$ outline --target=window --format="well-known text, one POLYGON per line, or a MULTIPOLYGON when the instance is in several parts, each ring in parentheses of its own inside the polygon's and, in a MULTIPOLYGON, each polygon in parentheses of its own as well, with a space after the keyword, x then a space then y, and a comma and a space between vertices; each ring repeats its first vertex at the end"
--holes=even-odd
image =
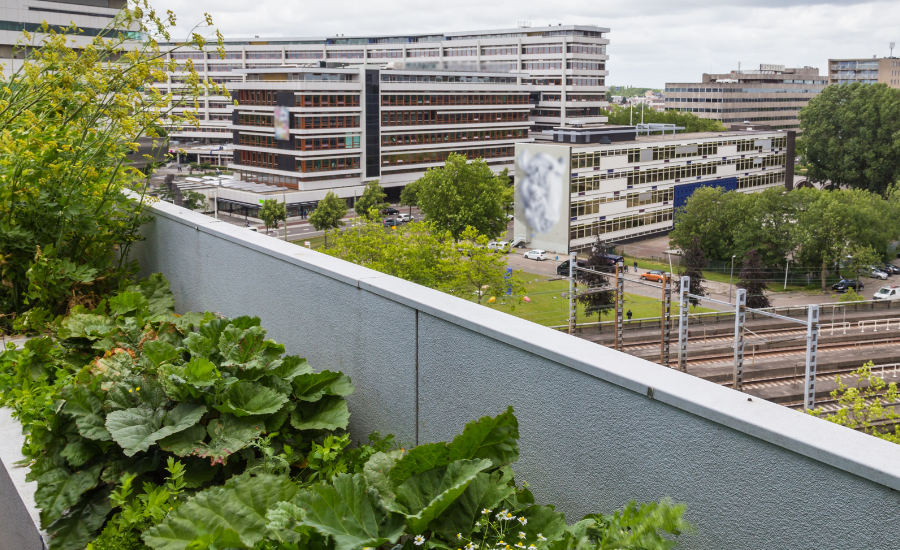
POLYGON ((349 127, 358 128, 360 124, 360 116, 346 116, 342 115, 328 116, 303 116, 297 115, 296 119, 299 129, 306 129, 337 128, 347 128, 349 127))
POLYGON ((783 184, 785 180, 785 172, 766 172, 768 173, 755 174, 750 176, 738 177, 738 189, 743 189, 768 185, 779 184, 783 184))
POLYGON ((210 72, 230 72, 236 69, 241 69, 243 64, 225 63, 221 63, 219 64, 209 64, 207 71, 210 72))
POLYGON ((253 166, 267 168, 277 168, 277 155, 273 153, 267 153, 252 151, 242 151, 240 153, 240 164, 247 166, 253 166))
POLYGON ((298 171, 307 172, 359 169, 360 165, 360 157, 341 157, 339 158, 309 159, 297 159, 296 164, 298 171))
POLYGON ((485 56, 508 55, 518 55, 518 47, 514 46, 499 46, 495 47, 482 47, 482 55, 485 56))
POLYGON ((178 60, 185 60, 189 59, 194 60, 202 60, 206 58, 206 53, 201 51, 187 52, 181 51, 183 52, 175 52, 171 53, 171 59, 178 60))
POLYGON ((457 124, 500 122, 528 122, 528 113, 493 112, 471 113, 441 113, 430 111, 394 111, 382 112, 382 126, 406 126, 421 125, 444 124, 448 125, 457 124))
POLYGON ((413 164, 436 163, 444 162, 450 153, 458 153, 473 159, 480 158, 484 159, 502 157, 513 157, 515 150, 514 146, 508 146, 504 147, 496 147, 480 149, 453 151, 431 151, 408 153, 382 155, 382 166, 399 166, 413 164))
POLYGON ((360 147, 360 135, 347 135, 345 136, 306 138, 297 138, 296 143, 296 149, 303 150, 323 150, 346 149, 355 149, 360 147))
POLYGON ((327 57, 331 59, 362 59, 364 54, 363 50, 327 50, 327 57))
POLYGON ((444 49, 444 57, 454 57, 473 56, 477 56, 477 47, 452 47, 444 49))
POLYGON ((693 178, 716 174, 719 163, 715 162, 700 164, 694 164, 683 166, 669 166, 661 168, 654 168, 638 171, 632 171, 626 174, 627 178, 627 185, 639 185, 666 181, 687 178, 693 178))
POLYGON ((404 134, 382 134, 382 145, 386 147, 393 146, 403 146, 425 144, 468 142, 499 140, 524 139, 528 137, 528 129, 505 129, 499 130, 460 131, 404 134))
POLYGON ((563 48, 562 44, 537 44, 535 45, 527 45, 522 47, 522 53, 527 55, 540 54, 563 53, 563 48))
POLYGON ((239 144, 242 145, 271 148, 277 148, 278 144, 273 135, 256 135, 241 133, 239 136, 239 144))
POLYGON ((610 220, 605 220, 572 227, 570 231, 570 239, 574 240, 606 233, 615 232, 660 223, 671 221, 673 218, 673 211, 669 209, 659 211, 625 216, 610 220))
POLYGON ((567 68, 574 70, 605 70, 605 62, 601 61, 572 60, 571 60, 567 61, 567 68))
POLYGON ((522 61, 522 70, 558 70, 563 68, 561 60, 537 60, 533 61, 522 61))
POLYGON ((247 55, 247 59, 282 59, 282 51, 248 51, 246 55, 247 55))
POLYGON ((403 50, 373 50, 368 52, 368 58, 403 58, 403 50))
MULTIPOLYGON (((243 52, 239 51, 226 51, 225 54, 224 59, 228 60, 231 59, 243 59, 243 52)), ((212 60, 219 59, 223 59, 218 52, 212 52, 207 54, 208 55, 208 59, 212 60)))
POLYGON ((570 86, 605 86, 605 78, 566 78, 566 84, 570 86))
POLYGON ((286 59, 320 59, 324 56, 322 51, 286 51, 285 54, 286 59))
POLYGON ((606 54, 606 45, 569 44, 567 48, 568 53, 599 55, 606 54))
POLYGON ((430 57, 439 57, 439 49, 412 49, 407 51, 407 58, 430 57))
POLYGON ((306 94, 300 95, 295 95, 295 105, 305 107, 360 107, 360 95, 319 95, 321 94, 311 95, 306 94))
POLYGON ((260 126, 273 127, 273 115, 269 115, 248 113, 239 113, 239 120, 238 124, 244 126, 260 126))

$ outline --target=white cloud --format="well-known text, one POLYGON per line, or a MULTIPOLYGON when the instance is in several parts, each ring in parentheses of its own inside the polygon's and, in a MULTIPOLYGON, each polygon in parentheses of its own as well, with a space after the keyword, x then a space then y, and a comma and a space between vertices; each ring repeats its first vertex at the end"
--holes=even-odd
POLYGON ((201 21, 203 12, 211 13, 217 28, 227 37, 250 36, 279 37, 394 34, 478 30, 516 27, 517 21, 530 20, 535 27, 550 24, 593 24, 610 28, 609 84, 628 84, 660 87, 666 82, 698 82, 703 72, 727 72, 736 68, 739 61, 745 69, 764 63, 818 67, 824 75, 828 58, 887 56, 889 41, 900 41, 900 1, 848 1, 834 2, 791 0, 721 0, 715 3, 700 0, 627 2, 616 0, 556 0, 552 2, 529 0, 459 0, 443 3, 418 0, 320 2, 273 0, 195 0, 188 2, 173 0, 154 0, 157 10, 172 9, 178 16, 181 33, 187 32, 190 24, 201 21))

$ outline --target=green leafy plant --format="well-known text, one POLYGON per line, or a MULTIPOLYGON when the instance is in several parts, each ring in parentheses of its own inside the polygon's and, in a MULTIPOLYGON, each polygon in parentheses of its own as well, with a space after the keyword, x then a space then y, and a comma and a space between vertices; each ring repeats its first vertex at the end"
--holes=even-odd
MULTIPOLYGON (((39 483, 35 498, 53 549, 82 549, 99 531, 117 508, 124 524, 143 525, 125 505, 131 485, 144 487, 148 507, 180 492, 218 485, 245 471, 294 472, 298 479, 319 479, 334 466, 309 467, 323 458, 313 455, 325 445, 333 446, 335 431, 341 437, 350 417, 344 397, 353 391, 349 378, 340 373, 314 371, 302 358, 284 355, 284 347, 266 338, 257 318, 224 319, 208 313, 175 315, 173 297, 164 278, 155 275, 104 300, 94 310, 78 307, 54 324, 50 336, 29 341, 23 351, 6 350, 0 358, 4 367, 0 383, 3 404, 11 406, 27 431, 24 453, 31 465, 29 478, 39 483), (284 462, 272 468, 276 456, 284 462)), ((159 522, 159 507, 141 508, 141 518, 159 522)))
POLYGON ((571 550, 587 548, 618 549, 672 549, 675 537, 690 528, 682 518, 684 507, 667 501, 641 505, 633 503, 611 515, 590 515, 572 526, 567 526, 563 515, 550 506, 537 505, 528 486, 517 487, 510 464, 518 460, 518 423, 511 408, 496 417, 485 417, 470 423, 450 443, 430 443, 407 450, 378 451, 370 456, 359 473, 338 473, 329 480, 301 483, 284 476, 243 474, 228 481, 225 486, 203 490, 145 533, 143 541, 156 550, 235 548, 292 548, 350 550, 380 547, 386 549, 400 543, 404 549, 435 549, 571 550))
POLYGON ((881 377, 871 371, 875 364, 870 361, 849 375, 857 379, 855 385, 846 385, 839 375, 835 377, 839 387, 830 393, 831 398, 838 402, 839 408, 831 413, 818 408, 808 412, 813 415, 837 424, 866 433, 885 440, 900 444, 900 415, 892 405, 900 400, 900 392, 895 382, 888 383, 881 377), (894 426, 894 431, 889 430, 887 426, 894 426))

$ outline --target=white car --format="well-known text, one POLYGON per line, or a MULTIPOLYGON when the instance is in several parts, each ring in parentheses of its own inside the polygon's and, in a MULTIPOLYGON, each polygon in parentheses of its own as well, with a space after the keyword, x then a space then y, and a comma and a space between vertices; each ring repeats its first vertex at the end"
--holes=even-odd
POLYGON ((527 259, 533 259, 539 261, 543 261, 547 259, 546 252, 543 250, 532 250, 525 253, 524 256, 527 259))
POLYGON ((413 217, 409 214, 401 214, 397 217, 397 221, 404 223, 407 223, 413 220, 413 217))
POLYGON ((874 267, 869 267, 869 272, 870 270, 869 277, 884 280, 888 279, 888 274, 885 272, 878 269, 874 267))
POLYGON ((890 285, 882 287, 877 291, 873 297, 873 300, 896 300, 900 299, 900 285, 890 285))
POLYGON ((503 240, 499 241, 492 241, 488 243, 487 248, 491 250, 496 250, 505 252, 509 250, 509 247, 512 241, 503 240))

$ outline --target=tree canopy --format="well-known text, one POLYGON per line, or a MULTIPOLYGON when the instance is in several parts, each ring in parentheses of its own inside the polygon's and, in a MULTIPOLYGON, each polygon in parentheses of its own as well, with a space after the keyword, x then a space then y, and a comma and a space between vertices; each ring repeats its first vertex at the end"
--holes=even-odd
POLYGON ((418 186, 417 182, 412 182, 404 187, 400 196, 400 205, 410 206, 410 214, 411 212, 411 207, 418 206, 418 186))
POLYGON ((808 163, 808 180, 815 182, 831 182, 832 186, 866 190, 886 196, 890 186, 900 179, 900 89, 894 89, 885 84, 856 84, 829 86, 803 108, 799 115, 802 133, 801 146, 808 163))
POLYGON ((768 288, 765 282, 765 274, 762 267, 758 253, 755 249, 751 249, 744 258, 739 276, 738 288, 742 288, 746 290, 746 306, 751 308, 758 309, 771 307, 771 303, 765 292, 768 288))
POLYGON ((388 206, 386 199, 387 195, 377 180, 372 180, 366 186, 363 195, 356 200, 354 207, 355 212, 361 217, 369 219, 380 219, 380 210, 388 206))
POLYGON ((467 227, 473 227, 480 233, 492 238, 502 235, 508 226, 507 211, 513 199, 513 189, 509 184, 508 169, 496 175, 482 158, 469 162, 465 156, 451 152, 443 168, 431 168, 415 184, 417 188, 417 202, 420 209, 438 231, 449 231, 454 238, 458 238, 467 227))
MULTIPOLYGON (((339 198, 334 192, 329 191, 323 199, 318 204, 316 208, 309 216, 309 222, 317 231, 328 231, 345 225, 342 219, 347 213, 348 208, 345 200, 339 198)), ((327 232, 326 234, 326 244, 327 242, 327 232)))
MULTIPOLYGON (((706 296, 709 294, 705 285, 705 279, 703 275, 703 269, 707 267, 707 259, 701 246, 699 237, 694 237, 688 246, 682 249, 683 253, 680 263, 680 275, 690 277, 690 280, 688 292, 696 296, 706 296)), ((689 303, 695 307, 700 304, 700 299, 689 296, 689 303)))
MULTIPOLYGON (((688 133, 695 132, 723 131, 726 129, 719 120, 702 119, 691 113, 670 110, 659 112, 645 106, 643 116, 644 123, 654 123, 675 124, 685 128, 682 132, 688 133)), ((632 123, 636 124, 641 122, 641 110, 639 106, 634 107, 633 115, 630 107, 612 104, 608 117, 608 123, 618 125, 628 125, 632 123)))
MULTIPOLYGON (((285 204, 273 199, 266 199, 260 209, 259 216, 265 223, 267 230, 271 227, 278 228, 278 222, 287 220, 287 213, 285 204)), ((285 229, 285 241, 287 233, 285 229)))
POLYGON ((895 193, 887 201, 876 194, 860 190, 823 191, 807 188, 787 192, 781 187, 770 188, 758 193, 725 192, 719 188, 697 189, 684 206, 676 211, 674 228, 669 237, 673 245, 685 250, 696 240, 707 259, 723 262, 730 261, 732 254, 743 259, 751 249, 756 250, 763 268, 783 270, 787 257, 792 257, 795 265, 820 274, 823 291, 828 270, 840 268, 847 254, 861 246, 871 247, 883 258, 889 244, 900 232, 900 201, 895 193))

